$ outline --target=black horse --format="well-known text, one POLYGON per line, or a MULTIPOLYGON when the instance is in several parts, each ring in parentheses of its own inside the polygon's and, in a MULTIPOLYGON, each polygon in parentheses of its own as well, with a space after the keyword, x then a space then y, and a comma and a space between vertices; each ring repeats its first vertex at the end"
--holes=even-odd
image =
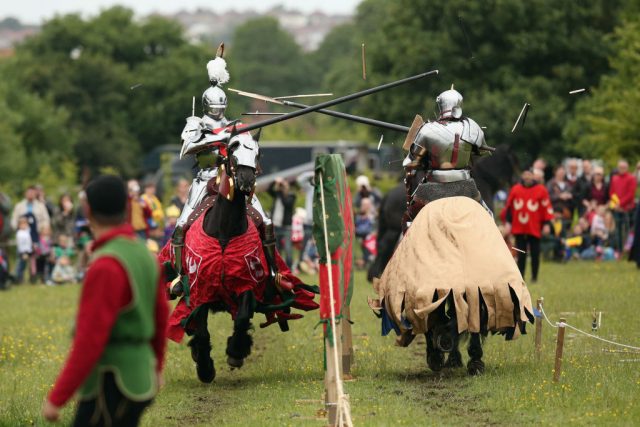
MULTIPOLYGON (((224 175, 221 181, 231 179, 231 188, 219 192, 212 207, 204 214, 203 229, 207 235, 218 240, 220 245, 224 249, 232 238, 245 234, 248 228, 247 207, 246 199, 253 191, 256 178, 258 149, 256 141, 245 138, 243 142, 236 137, 229 143, 229 157, 226 162, 224 175)), ((249 331, 252 327, 251 322, 255 307, 255 297, 252 291, 247 291, 238 296, 238 311, 234 321, 233 334, 228 338, 226 352, 228 365, 233 368, 241 368, 245 358, 250 355, 253 342, 249 331)), ((196 364, 197 375, 202 382, 210 383, 214 379, 216 374, 213 360, 210 355, 211 350, 210 335, 208 329, 208 313, 228 311, 228 307, 221 302, 211 302, 197 312, 195 319, 196 329, 189 343, 192 357, 196 364)))
MULTIPOLYGON (((448 298, 447 302, 438 309, 429 330, 426 334, 427 364, 434 372, 446 368, 454 368, 463 366, 459 345, 462 336, 457 333, 457 322, 455 309, 452 299, 448 298), (449 354, 446 361, 445 354, 449 354)), ((384 196, 380 205, 377 244, 377 256, 368 271, 367 277, 370 282, 376 277, 380 277, 393 254, 402 232, 402 219, 406 209, 407 192, 404 183, 400 183, 384 196)), ((503 145, 497 147, 491 156, 481 158, 473 166, 472 175, 485 203, 493 212, 493 199, 496 192, 502 188, 511 185, 519 172, 518 159, 509 146, 503 145)), ((467 366, 469 374, 474 375, 482 373, 484 369, 482 345, 482 337, 488 333, 483 330, 479 333, 470 333, 468 352, 470 359, 467 366)), ((481 316, 486 318, 486 306, 481 305, 481 316)), ((416 336, 408 335, 400 340, 411 340, 416 336)), ((482 323, 486 325, 486 319, 482 323)))

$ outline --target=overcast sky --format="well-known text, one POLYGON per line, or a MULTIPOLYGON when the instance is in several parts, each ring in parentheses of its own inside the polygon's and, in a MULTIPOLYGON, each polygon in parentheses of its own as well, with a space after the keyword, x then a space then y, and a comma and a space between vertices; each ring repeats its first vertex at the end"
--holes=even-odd
POLYGON ((307 12, 318 10, 329 13, 351 14, 361 0, 208 0, 84 0, 0 0, 0 18, 11 16, 17 18, 25 23, 38 23, 57 14, 63 14, 75 12, 92 15, 97 13, 101 10, 116 4, 121 4, 131 8, 141 15, 145 15, 152 12, 171 13, 182 9, 193 10, 200 8, 205 8, 223 11, 232 9, 264 11, 279 4, 307 12))

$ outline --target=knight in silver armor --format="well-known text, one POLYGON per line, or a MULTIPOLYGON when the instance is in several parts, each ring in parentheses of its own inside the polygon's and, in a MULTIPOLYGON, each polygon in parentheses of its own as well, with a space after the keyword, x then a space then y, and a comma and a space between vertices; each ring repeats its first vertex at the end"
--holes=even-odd
POLYGON ((408 195, 408 208, 405 222, 410 223, 425 204, 442 197, 465 196, 475 199, 486 207, 471 175, 471 168, 474 158, 487 154, 491 148, 486 145, 483 130, 475 121, 462 115, 463 96, 451 86, 450 90, 442 92, 436 99, 439 115, 436 121, 424 123, 420 116, 416 117, 403 147, 409 151, 403 163, 406 173, 406 180, 408 195))
MULTIPOLYGON (((191 185, 186 203, 177 222, 177 226, 184 226, 194 210, 207 195, 207 184, 209 180, 216 177, 218 173, 218 167, 219 149, 211 144, 217 142, 223 142, 228 140, 228 130, 226 129, 230 122, 224 115, 227 105, 227 97, 221 85, 228 82, 229 75, 226 69, 226 63, 222 57, 218 56, 207 64, 207 69, 211 87, 205 90, 202 96, 203 117, 191 116, 186 119, 186 124, 181 134, 182 147, 180 154, 180 159, 190 154, 195 156, 199 170, 191 185)), ((261 214, 266 224, 271 222, 255 194, 250 203, 261 214)))

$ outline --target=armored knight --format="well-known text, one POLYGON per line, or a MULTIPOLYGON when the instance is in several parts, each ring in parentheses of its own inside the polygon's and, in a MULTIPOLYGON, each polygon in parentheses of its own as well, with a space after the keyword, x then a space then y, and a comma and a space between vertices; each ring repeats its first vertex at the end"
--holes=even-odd
POLYGON ((474 199, 486 207, 475 184, 470 171, 474 157, 481 156, 488 153, 492 148, 486 145, 483 131, 475 121, 462 115, 462 95, 453 88, 441 93, 436 100, 440 115, 436 121, 425 123, 420 116, 416 116, 403 146, 409 152, 403 163, 406 172, 405 183, 407 187, 408 204, 402 229, 407 229, 422 207, 431 201, 445 197, 464 196, 474 199))
MULTIPOLYGON (((187 200, 176 224, 176 228, 172 236, 171 242, 174 252, 174 259, 180 259, 186 230, 197 214, 195 209, 201 204, 208 194, 207 184, 218 175, 218 167, 222 160, 221 156, 226 155, 226 143, 229 137, 231 126, 236 122, 231 122, 224 116, 227 105, 227 96, 221 86, 229 81, 229 74, 226 68, 226 61, 221 57, 225 46, 221 44, 215 59, 211 60, 206 66, 211 87, 205 90, 202 96, 203 117, 198 117, 194 115, 186 119, 186 124, 181 134, 182 147, 179 158, 194 154, 199 170, 190 187, 187 200)), ((272 256, 271 259, 275 259, 275 240, 272 222, 263 209, 255 193, 250 202, 252 216, 259 216, 255 220, 264 226, 263 233, 264 246, 272 256)), ((180 288, 172 288, 172 293, 180 293, 180 288)), ((180 279, 180 268, 178 262, 176 270, 180 279)), ((277 270, 272 266, 272 274, 276 274, 277 270)))

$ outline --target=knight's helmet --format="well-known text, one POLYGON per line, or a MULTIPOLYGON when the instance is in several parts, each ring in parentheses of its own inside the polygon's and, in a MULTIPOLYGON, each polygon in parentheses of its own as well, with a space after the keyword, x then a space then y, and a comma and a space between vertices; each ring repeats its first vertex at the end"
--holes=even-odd
POLYGON ((227 104, 227 97, 221 86, 229 81, 229 74, 226 68, 226 61, 222 58, 223 46, 221 44, 215 59, 208 62, 207 67, 208 75, 211 86, 203 92, 202 98, 203 114, 214 120, 219 121, 224 115, 227 104))
POLYGON ((456 91, 452 85, 450 90, 448 90, 443 92, 435 99, 439 109, 439 119, 459 119, 462 115, 462 108, 463 96, 457 91, 456 91))

